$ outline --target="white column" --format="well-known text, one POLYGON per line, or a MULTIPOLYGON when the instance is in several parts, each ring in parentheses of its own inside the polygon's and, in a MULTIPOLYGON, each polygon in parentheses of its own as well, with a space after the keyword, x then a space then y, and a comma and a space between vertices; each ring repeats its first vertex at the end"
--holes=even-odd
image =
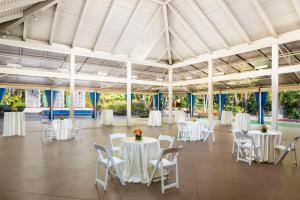
POLYGON ((213 120, 213 80, 212 82, 213 76, 213 60, 211 57, 208 61, 208 119, 210 124, 213 120))
POLYGON ((259 120, 260 118, 259 123, 262 124, 262 120, 261 116, 262 110, 262 96, 260 88, 259 91, 259 120))
POLYGON ((273 130, 277 130, 278 128, 277 117, 278 119, 278 81, 279 77, 278 72, 278 63, 279 59, 278 54, 278 45, 276 40, 274 39, 272 46, 272 121, 271 119, 272 123, 271 129, 273 130))
POLYGON ((75 56, 76 55, 72 54, 70 56, 70 109, 69 107, 70 111, 70 119, 73 119, 74 117, 74 101, 75 103, 74 99, 75 85, 75 56))
POLYGON ((130 126, 131 126, 131 70, 132 64, 131 62, 127 62, 127 125, 130 126))
POLYGON ((173 70, 171 67, 169 70, 169 75, 168 82, 169 80, 168 92, 169 98, 168 96, 169 101, 168 110, 168 123, 171 124, 172 124, 172 107, 173 91, 172 83, 173 81, 173 70))

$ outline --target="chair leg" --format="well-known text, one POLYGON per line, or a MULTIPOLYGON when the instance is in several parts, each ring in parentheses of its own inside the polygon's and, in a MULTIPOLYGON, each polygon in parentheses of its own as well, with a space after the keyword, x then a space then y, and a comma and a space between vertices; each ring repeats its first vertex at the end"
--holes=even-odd
POLYGON ((249 166, 251 166, 252 158, 252 152, 253 154, 252 150, 253 149, 249 150, 249 155, 250 153, 249 158, 249 166))
POLYGON ((240 147, 238 145, 237 157, 237 161, 241 160, 240 159, 240 147))
POLYGON ((212 135, 213 139, 213 143, 215 143, 215 133, 213 131, 212 135))
POLYGON ((178 163, 176 159, 176 187, 179 188, 179 176, 178 167, 178 163))
POLYGON ((106 167, 105 178, 104 186, 104 190, 106 191, 108 183, 109 170, 109 166, 107 163, 106 167))
MULTIPOLYGON (((163 194, 165 190, 164 187, 164 173, 163 168, 161 165, 160 169, 161 179, 161 190, 163 194)), ((160 164, 162 165, 162 163, 160 164)))

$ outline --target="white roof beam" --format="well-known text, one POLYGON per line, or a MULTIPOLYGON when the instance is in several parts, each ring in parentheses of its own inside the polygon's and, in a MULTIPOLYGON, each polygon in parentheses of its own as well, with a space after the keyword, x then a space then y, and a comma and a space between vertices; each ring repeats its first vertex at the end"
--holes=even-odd
POLYGON ((152 2, 157 3, 162 5, 164 3, 160 0, 151 0, 152 2))
POLYGON ((203 12, 197 3, 193 0, 188 0, 192 7, 197 13, 205 23, 207 26, 208 27, 213 31, 217 38, 222 44, 224 47, 229 48, 229 45, 221 34, 217 29, 215 26, 203 12))
MULTIPOLYGON (((14 68, 2 66, 0 68, 0 73, 2 74, 13 75, 17 75, 35 77, 51 78, 62 79, 70 79, 70 75, 69 73, 65 73, 47 70, 41 70, 33 68, 14 68)), ((122 78, 105 76, 94 75, 82 74, 75 74, 74 78, 77 80, 90 81, 104 82, 117 83, 127 83, 127 79, 126 78, 122 78)), ((169 84, 166 82, 151 81, 145 80, 133 79, 132 82, 134 84, 149 85, 166 86, 169 84)))
POLYGON ((102 24, 98 33, 98 35, 95 43, 93 49, 95 51, 100 42, 102 37, 103 31, 106 27, 108 22, 108 20, 112 14, 113 9, 117 3, 117 0, 112 0, 112 2, 107 13, 106 12, 106 16, 105 16, 103 24, 102 24))
POLYGON ((173 64, 172 63, 171 46, 170 39, 169 24, 168 19, 167 7, 165 3, 163 6, 163 14, 164 26, 165 30, 166 44, 168 51, 167 50, 168 56, 168 60, 169 64, 173 64))
POLYGON ((264 23, 267 27, 269 31, 272 35, 273 36, 277 36, 277 34, 274 28, 266 14, 258 1, 259 0, 251 0, 252 3, 259 15, 259 16, 264 23))
POLYGON ((23 17, 23 12, 19 12, 14 14, 6 16, 0 18, 0 23, 1 23, 13 20, 19 18, 23 17))
MULTIPOLYGON (((245 79, 254 78, 264 76, 270 76, 271 74, 271 69, 266 69, 262 70, 252 71, 247 72, 235 73, 226 75, 218 76, 214 76, 213 78, 213 82, 230 81, 245 79)), ((173 86, 182 86, 191 85, 204 84, 208 83, 208 78, 206 77, 204 78, 188 80, 173 82, 173 86)), ((284 66, 279 67, 278 72, 280 74, 285 74, 289 73, 298 72, 300 71, 300 64, 296 64, 298 65, 284 66)))
POLYGON ((79 19, 77 25, 73 39, 72 46, 73 48, 76 44, 76 41, 78 37, 79 30, 83 22, 83 20, 84 16, 87 11, 87 7, 89 0, 85 0, 83 7, 82 7, 79 19))
POLYGON ((142 0, 138 0, 137 4, 135 6, 133 11, 127 21, 125 26, 121 32, 121 33, 118 38, 117 41, 114 46, 112 50, 113 54, 115 52, 120 42, 121 41, 122 41, 124 36, 127 32, 128 31, 130 26, 132 22, 132 21, 136 15, 138 10, 140 7, 142 3, 142 0))
POLYGON ((239 22, 230 9, 226 4, 224 1, 225 0, 218 0, 219 5, 221 6, 224 11, 236 28, 240 33, 246 42, 250 43, 251 41, 251 40, 239 22))
POLYGON ((145 60, 149 54, 160 39, 164 33, 165 31, 166 30, 162 30, 153 41, 153 42, 149 47, 143 57, 145 60))
POLYGON ((291 0, 292 3, 295 9, 299 19, 300 19, 300 1, 298 0, 291 0))
MULTIPOLYGON (((172 68, 182 67, 187 66, 191 64, 195 64, 203 62, 205 62, 211 57, 214 59, 231 56, 234 55, 252 51, 256 51, 257 49, 261 49, 269 47, 271 47, 274 37, 269 37, 262 39, 254 41, 253 41, 249 44, 247 43, 234 46, 233 46, 229 49, 224 49, 213 51, 214 52, 199 55, 194 59, 186 59, 185 61, 178 63, 172 65, 172 68)), ((300 40, 300 29, 299 29, 292 31, 288 32, 278 35, 276 39, 277 39, 278 44, 282 44, 296 41, 300 40)))
POLYGON ((191 34, 195 37, 202 47, 204 47, 207 52, 210 52, 211 51, 209 47, 208 46, 199 35, 192 27, 175 8, 176 7, 174 7, 170 4, 168 4, 168 6, 170 9, 179 20, 191 34))
POLYGON ((136 41, 133 48, 132 49, 130 53, 130 56, 132 56, 137 47, 140 43, 142 39, 143 39, 146 34, 150 29, 156 18, 160 12, 160 11, 162 7, 163 6, 159 6, 156 10, 155 13, 147 24, 147 26, 146 26, 141 34, 136 41))
POLYGON ((3 33, 4 33, 15 27, 20 24, 36 15, 37 15, 45 10, 47 10, 58 2, 58 0, 48 0, 35 4, 31 7, 24 11, 23 12, 23 17, 17 19, 6 23, 0 28, 0 32, 3 33))
POLYGON ((194 57, 196 56, 196 55, 192 49, 188 46, 178 34, 170 27, 169 29, 171 34, 172 34, 175 39, 179 41, 184 48, 194 57))
POLYGON ((52 44, 53 43, 53 39, 55 34, 55 30, 58 16, 58 14, 60 10, 61 3, 59 2, 56 4, 55 11, 51 27, 51 30, 49 40, 49 44, 52 44))
POLYGON ((1 5, 0 9, 0 13, 6 11, 8 11, 14 9, 23 7, 34 4, 39 2, 46 1, 44 0, 20 0, 18 1, 17 1, 10 3, 2 5, 1 5))
POLYGON ((24 21, 23 26, 23 32, 22 39, 25 41, 27 37, 27 25, 28 27, 27 21, 24 21))

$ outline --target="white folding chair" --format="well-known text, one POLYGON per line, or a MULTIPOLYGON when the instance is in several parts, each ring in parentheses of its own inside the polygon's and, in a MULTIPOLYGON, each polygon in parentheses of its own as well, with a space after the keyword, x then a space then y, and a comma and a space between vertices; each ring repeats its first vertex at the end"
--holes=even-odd
POLYGON ((179 122, 177 123, 178 131, 178 138, 176 139, 180 140, 185 141, 188 139, 188 128, 186 122, 179 122))
POLYGON ((147 183, 148 187, 149 187, 155 175, 157 170, 159 169, 160 173, 161 183, 161 192, 164 193, 166 189, 173 188, 171 187, 175 187, 179 188, 179 184, 178 165, 178 156, 179 152, 182 147, 181 145, 180 147, 176 147, 165 149, 162 151, 158 159, 156 160, 152 160, 148 163, 153 167, 154 167, 149 180, 148 185, 147 183), (165 179, 164 174, 165 176, 164 170, 166 170, 169 172, 174 166, 176 170, 176 181, 167 185, 165 185, 165 179), (174 155, 172 160, 166 159, 163 157, 172 157, 172 155, 174 155))
POLYGON ((275 146, 275 149, 277 149, 281 151, 281 153, 278 158, 275 162, 275 166, 276 165, 282 162, 287 155, 287 154, 291 152, 292 164, 293 165, 297 166, 297 161, 296 148, 296 144, 300 138, 300 136, 298 136, 289 141, 288 146, 280 145, 275 146))
POLYGON ((44 142, 51 141, 53 141, 51 140, 55 137, 54 134, 53 128, 51 122, 48 120, 42 119, 41 121, 42 127, 41 134, 41 138, 44 142))
POLYGON ((113 152, 114 154, 114 152, 118 152, 120 150, 120 146, 117 146, 113 144, 113 141, 117 139, 127 138, 126 137, 128 136, 124 133, 112 133, 114 134, 110 134, 109 136, 111 144, 111 145, 113 152))
POLYGON ((170 136, 168 135, 164 135, 160 134, 158 138, 158 140, 161 148, 161 142, 164 141, 168 142, 169 143, 168 148, 171 148, 172 147, 174 143, 175 137, 170 136))
POLYGON ((98 154, 97 157, 96 170, 96 174, 95 183, 97 186, 97 183, 101 184, 104 188, 105 191, 107 188, 108 183, 108 179, 109 173, 119 178, 120 181, 122 185, 125 185, 125 181, 124 183, 120 170, 120 168, 124 163, 125 162, 121 159, 117 157, 113 157, 110 151, 106 146, 102 146, 95 143, 94 142, 94 146, 98 154), (105 175, 104 180, 101 180, 99 174, 99 169, 100 165, 103 165, 105 169, 105 175), (104 156, 105 154, 106 158, 104 156))
POLYGON ((259 145, 256 145, 252 136, 250 135, 243 134, 241 131, 236 131, 234 132, 236 139, 236 143, 238 148, 237 153, 237 161, 242 161, 247 162, 250 166, 252 162, 252 161, 256 159, 258 159, 258 151, 259 145))
POLYGON ((216 124, 216 122, 214 121, 212 121, 207 128, 204 129, 203 132, 205 135, 203 140, 205 143, 208 139, 210 135, 212 135, 213 143, 215 143, 215 129, 214 131, 216 124))

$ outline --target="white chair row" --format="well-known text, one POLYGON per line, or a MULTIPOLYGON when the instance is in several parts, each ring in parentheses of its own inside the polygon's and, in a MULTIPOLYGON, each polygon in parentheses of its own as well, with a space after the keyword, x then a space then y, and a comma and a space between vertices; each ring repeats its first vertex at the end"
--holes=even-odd
MULTIPOLYGON (((177 123, 178 133, 178 140, 186 141, 189 140, 189 132, 191 131, 187 125, 186 122, 179 122, 177 123)), ((210 138, 208 137, 212 136, 213 142, 214 144, 215 142, 215 127, 217 123, 214 121, 213 121, 208 125, 210 126, 205 127, 203 131, 204 137, 203 141, 205 142, 210 138)))
MULTIPOLYGON (((148 163, 153 167, 154 167, 147 185, 150 186, 154 177, 158 169, 160 171, 161 187, 161 192, 164 193, 166 189, 174 187, 179 188, 179 181, 178 162, 178 158, 179 152, 182 146, 178 147, 163 149, 157 160, 152 160, 148 163), (176 171, 176 182, 166 185, 165 186, 166 175, 165 171, 169 173, 174 166, 176 171)), ((109 174, 118 177, 122 185, 126 185, 122 177, 122 173, 121 169, 124 165, 124 161, 120 158, 113 156, 112 151, 105 146, 97 145, 99 144, 94 143, 94 146, 97 152, 96 175, 95 180, 95 184, 99 183, 103 186, 105 191, 107 190, 109 174), (100 178, 99 171, 101 165, 105 167, 105 173, 104 180, 100 178)))

